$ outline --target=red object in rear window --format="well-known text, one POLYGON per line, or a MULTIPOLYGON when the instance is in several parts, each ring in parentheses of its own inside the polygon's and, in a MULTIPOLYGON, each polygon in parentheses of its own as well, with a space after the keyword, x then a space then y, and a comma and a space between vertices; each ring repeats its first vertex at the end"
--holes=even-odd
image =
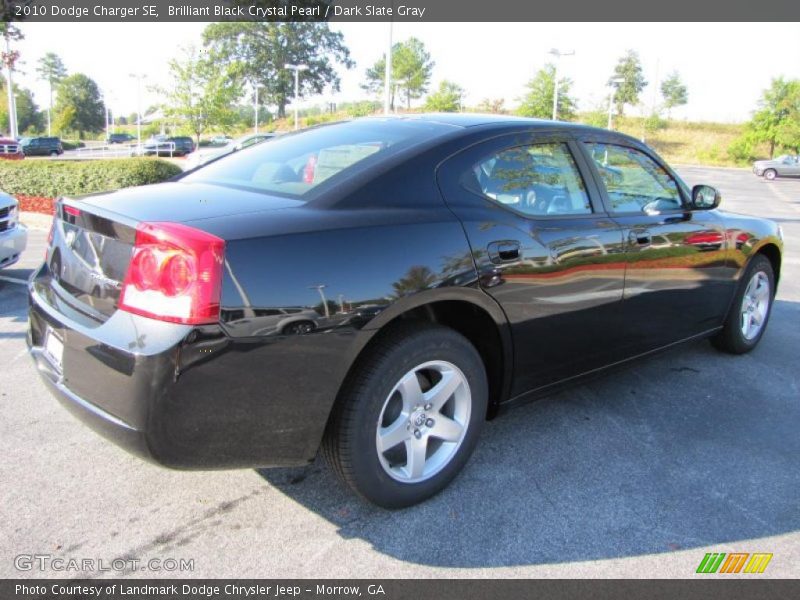
POLYGON ((132 259, 120 294, 119 309, 160 320, 189 324, 204 324, 218 321, 222 280, 222 268, 224 256, 224 240, 203 231, 177 223, 141 223, 137 228, 132 259))

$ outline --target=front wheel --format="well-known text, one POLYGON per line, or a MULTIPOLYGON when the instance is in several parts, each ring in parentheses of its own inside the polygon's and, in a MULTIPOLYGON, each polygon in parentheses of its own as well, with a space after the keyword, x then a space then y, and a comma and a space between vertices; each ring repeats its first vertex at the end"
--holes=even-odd
POLYGON ((338 400, 323 446, 323 452, 339 477, 355 491, 371 502, 387 508, 402 508, 418 503, 436 494, 449 484, 467 462, 477 442, 486 413, 488 398, 487 378, 481 357, 467 339, 451 329, 420 324, 400 327, 378 342, 361 362, 338 400))
POLYGON ((773 169, 769 169, 765 170, 763 175, 765 179, 772 181, 772 180, 776 179, 777 175, 777 172, 773 169))
POLYGON ((774 273, 771 262, 763 255, 758 254, 751 261, 745 272, 722 330, 711 339, 714 346, 723 351, 734 354, 742 354, 754 349, 764 334, 770 314, 775 287, 774 273))

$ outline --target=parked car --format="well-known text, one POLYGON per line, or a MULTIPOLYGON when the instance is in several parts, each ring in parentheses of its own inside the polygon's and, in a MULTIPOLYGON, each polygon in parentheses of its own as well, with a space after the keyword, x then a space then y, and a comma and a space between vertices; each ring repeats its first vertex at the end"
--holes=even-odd
POLYGON ((277 135, 273 133, 260 133, 258 134, 250 134, 236 139, 221 147, 209 147, 199 148, 194 152, 187 156, 187 169, 192 169, 202 165, 208 162, 221 157, 255 145, 273 138, 277 135))
POLYGON ((64 150, 60 139, 56 137, 34 137, 30 138, 23 138, 20 142, 23 153, 27 156, 58 156, 63 154, 64 150))
POLYGON ((780 155, 776 159, 756 161, 753 166, 753 171, 756 175, 761 176, 768 180, 773 180, 777 177, 800 177, 800 155, 780 155))
POLYGON ((419 502, 443 489, 467 463, 485 421, 509 406, 541 396, 581 378, 689 340, 708 337, 718 349, 738 355, 752 350, 764 335, 780 274, 783 233, 773 221, 719 211, 720 193, 706 184, 690 188, 648 147, 630 136, 580 125, 497 116, 455 114, 363 119, 317 127, 231 154, 171 182, 59 201, 45 261, 29 280, 29 347, 45 384, 66 407, 94 429, 134 453, 168 467, 192 469, 305 465, 322 450, 339 476, 360 495, 384 507, 403 507, 419 502), (237 325, 244 308, 285 313, 287 306, 326 315, 301 335, 237 325), (69 231, 88 232, 100 270, 84 278, 63 271, 69 231))
POLYGON ((4 192, 0 192, 0 268, 8 267, 17 262, 27 243, 27 228, 19 222, 19 212, 17 200, 4 192))
POLYGON ((130 142, 136 139, 136 137, 130 134, 126 133, 112 133, 107 138, 107 144, 122 144, 130 142))
POLYGON ((5 138, 0 138, 0 159, 11 160, 21 160, 25 158, 25 156, 20 145, 16 140, 5 138))
POLYGON ((230 136, 224 135, 219 135, 212 137, 209 141, 210 145, 217 147, 226 145, 234 140, 230 136))
POLYGON ((149 139, 143 145, 143 155, 171 156, 184 156, 189 154, 194 151, 194 142, 191 137, 183 136, 176 136, 170 137, 159 135, 149 139))

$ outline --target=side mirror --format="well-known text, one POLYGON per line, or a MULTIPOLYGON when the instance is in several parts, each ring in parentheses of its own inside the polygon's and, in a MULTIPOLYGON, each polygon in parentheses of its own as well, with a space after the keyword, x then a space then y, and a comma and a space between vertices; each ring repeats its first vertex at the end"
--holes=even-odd
POLYGON ((718 207, 721 202, 721 194, 716 188, 706 185, 695 185, 692 190, 692 208, 700 210, 710 210, 718 207))

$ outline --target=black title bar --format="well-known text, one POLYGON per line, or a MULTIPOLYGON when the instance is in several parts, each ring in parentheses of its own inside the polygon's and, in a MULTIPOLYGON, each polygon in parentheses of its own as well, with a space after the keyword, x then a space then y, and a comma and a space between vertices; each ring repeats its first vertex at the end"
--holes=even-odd
POLYGON ((189 21, 206 22, 227 20, 246 21, 323 21, 384 22, 392 20, 406 22, 554 22, 558 21, 639 22, 672 22, 800 21, 800 3, 796 0, 730 0, 723 2, 716 0, 575 0, 567 2, 554 2, 549 0, 205 0, 4 0, 4 20, 39 22, 184 22, 189 21))

